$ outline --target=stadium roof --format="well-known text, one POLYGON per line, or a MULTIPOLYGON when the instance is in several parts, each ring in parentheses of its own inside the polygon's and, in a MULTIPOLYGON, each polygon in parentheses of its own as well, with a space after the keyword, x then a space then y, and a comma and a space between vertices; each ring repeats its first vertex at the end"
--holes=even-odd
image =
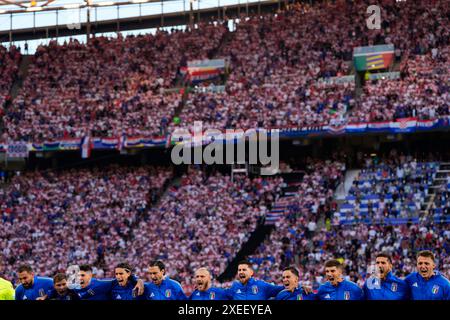
POLYGON ((29 12, 48 11, 53 10, 76 9, 83 8, 88 6, 95 7, 113 6, 131 4, 138 4, 154 2, 161 2, 161 0, 116 0, 112 1, 100 0, 43 0, 45 1, 37 0, 0 0, 0 14, 21 13, 29 12))

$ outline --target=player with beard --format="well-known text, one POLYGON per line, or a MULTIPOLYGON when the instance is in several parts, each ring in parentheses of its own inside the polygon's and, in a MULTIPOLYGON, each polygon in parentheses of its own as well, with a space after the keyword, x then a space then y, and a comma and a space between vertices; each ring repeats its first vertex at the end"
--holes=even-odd
POLYGON ((364 284, 363 288, 364 294, 366 300, 408 300, 409 292, 409 288, 406 282, 392 274, 392 260, 390 255, 386 253, 379 253, 376 257, 376 275, 368 278, 364 284))
POLYGON ((127 263, 119 263, 115 268, 115 277, 118 283, 114 285, 111 291, 111 300, 134 300, 138 297, 137 288, 135 290, 136 281, 133 281, 132 267, 127 263))
POLYGON ((148 271, 149 277, 150 275, 151 282, 145 283, 145 287, 144 294, 142 299, 147 300, 187 300, 187 298, 182 287, 180 283, 176 281, 171 279, 166 275, 166 271, 165 266, 163 262, 159 260, 151 261, 148 271))
MULTIPOLYGON (((101 280, 93 278, 92 271, 92 267, 88 265, 81 265, 79 274, 80 280, 81 289, 74 289, 78 294, 82 300, 110 300, 113 288, 117 288, 118 284, 118 279, 107 279, 101 280)), ((134 289, 131 290, 137 290, 137 295, 143 294, 144 290, 144 284, 142 280, 138 279, 132 275, 130 278, 130 282, 134 289)))
POLYGON ((216 288, 217 287, 212 287, 211 282, 212 282, 211 275, 207 268, 199 268, 195 273, 195 277, 196 289, 189 298, 191 300, 228 300, 231 298, 228 294, 226 289, 216 288))
POLYGON ((46 299, 52 300, 69 301, 77 300, 80 300, 80 298, 76 292, 68 287, 67 278, 67 276, 63 273, 59 273, 54 276, 53 281, 53 290, 46 299))
POLYGON ((450 281, 446 278, 438 271, 434 270, 436 266, 435 261, 435 255, 430 251, 427 250, 417 253, 417 268, 418 272, 414 272, 408 275, 405 279, 406 283, 409 285, 411 297, 412 300, 450 300, 450 281))
POLYGON ((343 279, 343 266, 338 260, 334 259, 326 262, 325 265, 325 269, 326 277, 328 281, 320 286, 317 295, 316 295, 319 300, 363 300, 363 291, 356 283, 343 279))
POLYGON ((53 279, 46 277, 39 277, 35 275, 33 270, 30 265, 23 265, 18 268, 18 274, 20 285, 16 287, 15 294, 15 300, 32 300, 41 299, 46 296, 53 288, 53 279))
POLYGON ((284 289, 284 287, 268 283, 264 281, 253 278, 254 271, 253 270, 250 261, 245 260, 238 263, 238 281, 233 282, 231 287, 228 292, 231 296, 233 300, 267 300, 275 297, 278 293, 284 289))
POLYGON ((285 268, 282 274, 283 285, 285 289, 278 293, 275 300, 315 300, 315 295, 312 293, 307 294, 305 290, 299 285, 299 273, 297 269, 291 266, 292 267, 285 268))

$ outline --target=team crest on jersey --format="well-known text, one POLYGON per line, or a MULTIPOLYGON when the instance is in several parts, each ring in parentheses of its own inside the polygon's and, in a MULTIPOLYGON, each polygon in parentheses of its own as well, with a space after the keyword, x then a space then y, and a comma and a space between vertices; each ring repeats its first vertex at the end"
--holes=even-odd
POLYGON ((344 294, 344 300, 350 300, 350 292, 349 291, 345 291, 344 294))
POLYGON ((435 294, 437 294, 439 291, 439 286, 438 285, 434 285, 432 289, 432 293, 435 294))
POLYGON ((171 290, 169 289, 168 288, 165 292, 165 296, 166 298, 170 298, 171 296, 171 290))
POLYGON ((258 292, 258 287, 256 286, 252 286, 252 292, 253 294, 257 294, 258 292))
POLYGON ((394 292, 396 292, 398 287, 397 284, 398 283, 393 282, 395 283, 392 283, 391 287, 391 291, 394 292))
POLYGON ((297 296, 297 300, 303 300, 303 298, 302 294, 298 294, 297 296))
POLYGON ((210 300, 214 300, 215 298, 215 292, 210 292, 210 300))

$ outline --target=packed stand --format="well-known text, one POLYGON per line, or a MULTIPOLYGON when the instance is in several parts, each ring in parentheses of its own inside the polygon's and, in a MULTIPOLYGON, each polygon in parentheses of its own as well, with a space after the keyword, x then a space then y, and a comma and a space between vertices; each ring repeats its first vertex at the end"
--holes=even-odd
MULTIPOLYGON (((44 276, 52 276, 58 271, 65 271, 69 265, 88 263, 100 265, 104 254, 133 246, 130 238, 134 225, 151 204, 153 191, 161 189, 172 174, 171 169, 160 167, 121 167, 113 165, 105 168, 83 169, 72 169, 64 172, 48 171, 23 173, 12 178, 8 186, 0 191, 0 215, 2 227, 0 231, 0 268, 5 276, 10 279, 16 279, 15 271, 20 264, 28 263, 33 266, 37 274, 44 276)), ((128 256, 119 256, 115 264, 124 261, 128 256)))
POLYGON ((166 262, 168 274, 172 277, 182 282, 187 291, 192 291, 194 283, 193 275, 195 270, 200 267, 207 266, 214 277, 220 275, 256 227, 258 221, 266 213, 277 198, 282 180, 280 177, 252 178, 245 176, 235 176, 234 183, 230 177, 219 172, 208 174, 198 169, 191 167, 188 172, 181 177, 180 185, 172 187, 161 200, 157 207, 152 208, 144 220, 133 230, 133 244, 105 255, 106 265, 110 266, 121 257, 126 256, 129 262, 136 267, 138 274, 146 274, 146 262, 159 258, 166 262))
MULTIPOLYGON (((299 267, 303 284, 311 286, 315 289, 324 281, 323 265, 328 259, 341 258, 346 265, 346 274, 348 279, 362 285, 369 271, 369 267, 374 260, 376 254, 380 252, 390 252, 394 260, 394 270, 397 276, 403 277, 414 270, 415 254, 421 250, 434 250, 438 259, 438 268, 447 272, 446 277, 450 275, 448 268, 450 264, 450 233, 447 222, 426 215, 414 223, 390 224, 368 224, 360 223, 349 225, 342 225, 336 222, 340 214, 330 192, 329 199, 320 193, 312 196, 316 204, 302 213, 302 208, 293 208, 288 206, 283 219, 278 222, 276 227, 267 239, 250 258, 254 264, 257 276, 268 281, 280 281, 282 268, 292 265, 299 267)), ((418 162, 412 157, 393 152, 381 162, 371 158, 365 159, 367 169, 361 174, 377 175, 378 168, 382 180, 397 181, 397 175, 400 174, 404 190, 399 192, 398 199, 402 198, 417 185, 424 183, 431 185, 438 165, 428 158, 422 162, 418 162)), ((437 208, 443 208, 444 212, 448 201, 446 188, 436 194, 435 203, 437 208)), ((338 184, 336 177, 343 173, 338 166, 334 170, 334 174, 321 174, 324 180, 328 178, 334 187, 338 184)), ((307 183, 299 188, 301 197, 309 185, 308 174, 302 179, 307 183)), ((425 186, 414 190, 425 191, 425 186)), ((331 166, 321 166, 326 169, 331 166)), ((317 190, 312 186, 310 190, 317 190)), ((355 186, 360 184, 356 181, 355 186)))
POLYGON ((425 201, 430 192, 430 188, 433 184, 439 166, 438 162, 420 162, 408 155, 406 162, 400 163, 388 159, 379 163, 370 162, 361 171, 354 181, 340 209, 340 213, 335 215, 335 223, 347 224, 362 223, 375 223, 398 224, 412 222, 417 223, 421 215, 425 201))
POLYGON ((304 244, 302 240, 310 241, 318 227, 319 219, 336 209, 336 205, 333 201, 334 190, 341 181, 343 172, 343 163, 336 161, 311 161, 307 165, 303 179, 297 184, 298 190, 287 194, 284 202, 285 210, 280 220, 275 224, 275 228, 266 240, 250 258, 252 262, 256 265, 257 275, 264 280, 275 281, 281 277, 282 267, 286 267, 295 262, 294 258, 301 249, 304 244))
POLYGON ((406 59, 401 69, 401 78, 397 80, 377 80, 372 83, 368 83, 364 88, 364 93, 354 109, 349 116, 349 122, 367 122, 392 121, 401 118, 405 118, 412 117, 423 120, 431 120, 445 116, 450 116, 450 46, 446 46, 425 55, 411 55, 406 59))
POLYGON ((306 4, 294 4, 287 10, 274 15, 242 17, 235 31, 218 53, 218 57, 230 57, 232 70, 226 85, 226 94, 193 94, 180 116, 182 127, 191 127, 194 121, 203 121, 205 127, 223 128, 228 127, 245 129, 259 127, 304 127, 349 122, 391 120, 406 116, 408 109, 416 109, 415 114, 422 119, 432 118, 448 114, 448 69, 446 65, 447 47, 449 43, 448 16, 449 4, 445 1, 398 2, 382 1, 383 21, 381 30, 364 31, 366 17, 362 14, 368 5, 364 2, 333 1, 310 6, 306 4), (408 65, 412 68, 422 59, 431 66, 432 79, 427 75, 410 75, 408 79, 392 82, 385 88, 385 81, 380 81, 376 87, 378 92, 370 85, 360 103, 356 103, 354 95, 354 84, 325 84, 318 79, 350 74, 353 47, 391 43, 395 45, 397 57, 405 56, 410 58, 408 65), (388 96, 393 93, 399 85, 405 94, 393 99, 388 96), (433 64, 429 59, 414 55, 426 55, 433 57, 433 64), (379 100, 384 101, 380 106, 374 107, 379 100), (348 110, 352 110, 352 115, 347 119, 348 110), (414 86, 409 78, 416 78, 414 86), (429 102, 433 103, 432 107, 427 106, 429 102), (411 101, 413 105, 404 105, 411 101))
POLYGON ((4 112, 3 108, 6 101, 10 99, 10 91, 12 86, 18 75, 19 66, 21 58, 20 51, 14 46, 12 46, 8 49, 0 45, 0 104, 0 116, 3 116, 4 112))
POLYGON ((183 32, 174 30, 172 34, 160 31, 153 35, 121 37, 110 39, 102 37, 93 38, 88 44, 79 43, 76 39, 59 46, 54 40, 47 46, 40 46, 37 50, 20 94, 16 97, 12 110, 7 114, 8 132, 1 138, 8 139, 41 142, 54 139, 89 135, 103 137, 117 137, 123 134, 132 135, 159 136, 166 134, 166 130, 181 102, 182 97, 180 93, 164 94, 164 90, 174 86, 180 64, 186 63, 187 59, 207 57, 208 53, 220 45, 225 29, 222 25, 204 24, 201 28, 183 32))

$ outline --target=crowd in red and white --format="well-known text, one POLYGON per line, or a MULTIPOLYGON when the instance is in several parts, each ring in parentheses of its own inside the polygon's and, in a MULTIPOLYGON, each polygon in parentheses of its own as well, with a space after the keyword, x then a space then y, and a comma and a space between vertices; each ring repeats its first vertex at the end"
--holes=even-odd
POLYGON ((243 175, 234 177, 234 182, 229 175, 224 175, 218 172, 208 174, 192 167, 181 178, 180 184, 169 189, 158 205, 150 210, 146 218, 133 230, 133 244, 120 250, 106 255, 105 260, 108 266, 122 256, 126 255, 129 262, 135 266, 138 273, 145 274, 147 266, 143 262, 159 258, 166 262, 168 274, 172 277, 181 281, 186 288, 191 288, 194 283, 193 273, 197 268, 207 266, 214 276, 220 275, 225 269, 255 228, 260 218, 266 214, 277 197, 283 179, 279 177, 261 178, 250 178, 243 175))
MULTIPOLYGON (((288 205, 282 219, 277 222, 276 227, 267 239, 250 258, 254 265, 257 277, 269 281, 278 282, 281 278, 282 268, 292 265, 299 267, 303 284, 317 288, 324 280, 323 265, 328 259, 339 258, 345 262, 347 278, 362 285, 376 254, 382 251, 391 252, 394 262, 394 269, 398 276, 404 276, 415 270, 415 253, 421 250, 432 250, 438 258, 438 269, 450 274, 448 268, 450 264, 450 233, 446 223, 438 224, 432 218, 420 219, 419 223, 392 225, 371 224, 341 225, 333 223, 334 215, 337 211, 337 204, 328 196, 332 196, 340 178, 340 162, 317 163, 316 167, 312 165, 304 176, 294 197, 285 198, 288 205)), ((394 159, 390 158, 385 161, 396 163, 408 163, 413 160, 402 155, 394 159)), ((413 183, 411 182, 404 187, 408 189, 413 183)))
POLYGON ((245 129, 259 127, 303 127, 350 122, 362 122, 392 120, 403 117, 416 116, 421 119, 435 118, 448 114, 448 49, 450 33, 444 26, 449 24, 448 17, 443 13, 448 11, 449 5, 445 0, 419 3, 382 1, 382 28, 378 30, 367 30, 364 13, 367 6, 365 2, 334 1, 313 5, 295 4, 289 9, 274 15, 256 15, 248 17, 243 16, 236 29, 221 47, 218 56, 230 58, 232 71, 227 81, 225 93, 192 94, 180 116, 180 126, 192 128, 194 121, 203 121, 205 127, 221 129, 225 127, 245 129), (367 87, 363 96, 355 102, 354 84, 322 84, 318 79, 350 74, 353 47, 394 43, 396 59, 402 57, 408 66, 400 81, 381 81, 367 87), (415 74, 411 71, 416 63, 431 69, 428 74, 415 74), (396 99, 391 98, 392 93, 397 95, 396 99))
POLYGON ((197 29, 184 32, 174 30, 171 34, 165 31, 159 31, 154 35, 127 36, 110 39, 103 37, 94 38, 87 44, 79 43, 76 39, 59 46, 54 40, 48 46, 41 46, 37 49, 20 93, 16 98, 5 119, 8 123, 8 131, 1 139, 24 140, 39 142, 61 138, 80 137, 87 135, 102 137, 116 137, 125 134, 129 135, 160 136, 165 135, 167 126, 181 102, 182 96, 181 92, 165 93, 165 89, 173 87, 181 65, 194 57, 205 58, 218 46, 226 29, 220 24, 211 24, 201 23, 197 29))
POLYGON ((389 121, 401 118, 406 118, 411 117, 424 120, 434 119, 444 116, 450 116, 450 87, 449 83, 450 73, 450 46, 446 46, 425 55, 411 55, 405 58, 401 71, 403 78, 396 80, 380 80, 369 83, 364 87, 364 92, 361 98, 351 112, 348 118, 350 122, 366 122, 389 121))
MULTIPOLYGON (((145 166, 137 167, 120 167, 115 164, 107 167, 88 169, 72 169, 60 172, 54 171, 40 171, 23 173, 12 178, 8 186, 0 190, 0 215, 2 227, 0 231, 0 268, 6 277, 13 279, 18 266, 25 263, 31 264, 39 275, 52 276, 58 271, 64 271, 71 265, 89 263, 101 265, 102 257, 110 251, 132 246, 130 238, 134 225, 154 201, 154 193, 161 189, 172 175, 172 171, 166 168, 145 166)), ((113 263, 127 260, 125 255, 113 263)))

